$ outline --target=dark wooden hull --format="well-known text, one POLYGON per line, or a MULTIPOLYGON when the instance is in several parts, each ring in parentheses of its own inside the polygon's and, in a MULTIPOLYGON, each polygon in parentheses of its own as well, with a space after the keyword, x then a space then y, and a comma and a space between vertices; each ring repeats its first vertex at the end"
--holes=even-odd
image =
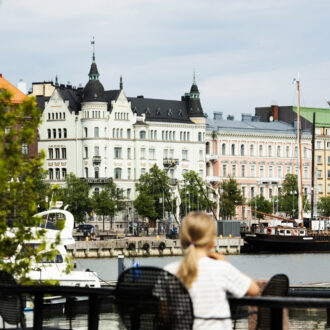
POLYGON ((252 250, 255 251, 280 252, 319 252, 321 251, 326 252, 330 252, 330 235, 322 235, 300 236, 287 236, 277 235, 257 234, 252 235, 247 235, 243 238, 249 245, 252 250))

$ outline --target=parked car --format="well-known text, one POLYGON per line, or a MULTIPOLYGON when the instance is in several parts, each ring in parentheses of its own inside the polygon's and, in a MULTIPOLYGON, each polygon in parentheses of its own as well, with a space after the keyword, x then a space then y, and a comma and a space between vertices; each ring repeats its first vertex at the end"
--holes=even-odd
POLYGON ((77 227, 76 231, 77 229, 77 232, 93 232, 94 234, 95 230, 95 227, 93 225, 89 224, 81 224, 77 227))

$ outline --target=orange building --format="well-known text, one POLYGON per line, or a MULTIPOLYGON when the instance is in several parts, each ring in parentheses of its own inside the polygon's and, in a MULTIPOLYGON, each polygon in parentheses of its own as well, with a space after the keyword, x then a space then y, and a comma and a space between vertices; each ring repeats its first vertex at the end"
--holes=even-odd
MULTIPOLYGON (((12 103, 17 104, 21 103, 23 101, 29 97, 22 92, 15 86, 5 79, 1 73, 0 74, 0 90, 6 90, 12 94, 11 101, 12 103)), ((33 143, 29 145, 23 145, 22 148, 22 153, 29 154, 27 155, 33 156, 38 154, 38 138, 36 133, 36 135, 33 143)))

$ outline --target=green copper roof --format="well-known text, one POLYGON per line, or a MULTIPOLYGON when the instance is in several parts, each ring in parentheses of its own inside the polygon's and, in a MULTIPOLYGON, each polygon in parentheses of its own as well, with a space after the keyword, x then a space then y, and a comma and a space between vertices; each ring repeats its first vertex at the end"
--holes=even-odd
MULTIPOLYGON (((300 109, 301 113, 301 117, 305 118, 307 120, 312 123, 313 121, 313 114, 315 111, 316 115, 315 125, 318 127, 330 127, 330 108, 317 108, 301 107, 300 109)), ((297 112, 297 108, 295 105, 293 108, 293 112, 297 112)))

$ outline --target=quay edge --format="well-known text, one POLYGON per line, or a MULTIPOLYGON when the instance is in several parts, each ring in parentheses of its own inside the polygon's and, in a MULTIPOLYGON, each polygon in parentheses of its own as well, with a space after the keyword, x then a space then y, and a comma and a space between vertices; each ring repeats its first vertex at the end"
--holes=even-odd
MULTIPOLYGON (((165 256, 179 256, 183 255, 183 251, 181 247, 180 240, 176 239, 161 239, 157 240, 156 238, 144 237, 146 238, 132 239, 127 238, 123 239, 117 239, 93 241, 77 241, 73 244, 67 246, 67 250, 70 255, 75 258, 109 258, 116 257, 121 254, 127 257, 143 257, 156 256, 160 257, 165 256), (133 248, 133 243, 136 249, 131 249, 133 248), (145 248, 149 246, 149 250, 145 248)), ((215 247, 215 251, 224 254, 239 254, 242 246, 243 246, 243 239, 240 237, 234 237, 230 238, 224 237, 226 238, 217 238, 215 247)))

